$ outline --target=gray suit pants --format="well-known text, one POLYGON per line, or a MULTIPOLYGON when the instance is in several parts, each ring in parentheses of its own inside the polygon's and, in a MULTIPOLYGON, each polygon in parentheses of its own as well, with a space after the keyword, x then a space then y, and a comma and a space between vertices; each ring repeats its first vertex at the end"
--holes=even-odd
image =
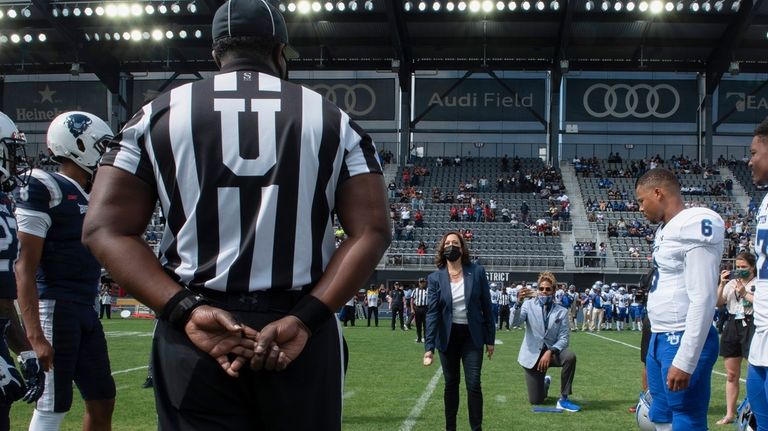
MULTIPOLYGON (((552 356, 549 367, 561 367, 561 395, 570 395, 572 392, 572 384, 575 376, 576 364, 576 355, 567 348, 558 354, 552 356)), ((532 404, 542 404, 547 396, 547 388, 545 385, 545 377, 546 373, 538 371, 535 366, 530 369, 525 368, 529 402, 532 404)), ((546 352, 543 350, 539 358, 546 352)))

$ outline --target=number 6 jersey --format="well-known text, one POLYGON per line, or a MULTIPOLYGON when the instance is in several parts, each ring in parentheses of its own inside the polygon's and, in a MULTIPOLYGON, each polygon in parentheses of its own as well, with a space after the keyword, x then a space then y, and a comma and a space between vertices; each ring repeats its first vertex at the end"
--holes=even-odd
POLYGON ((768 194, 761 203, 758 211, 754 250, 757 257, 757 271, 758 277, 753 301, 755 333, 752 340, 748 360, 750 364, 763 367, 768 367, 768 194))
POLYGON ((724 246, 724 222, 718 214, 706 208, 690 208, 680 212, 656 231, 653 248, 653 261, 655 272, 651 284, 647 307, 653 333, 661 333, 685 331, 673 365, 690 374, 695 368, 714 315, 716 290, 719 276, 719 268, 724 246))

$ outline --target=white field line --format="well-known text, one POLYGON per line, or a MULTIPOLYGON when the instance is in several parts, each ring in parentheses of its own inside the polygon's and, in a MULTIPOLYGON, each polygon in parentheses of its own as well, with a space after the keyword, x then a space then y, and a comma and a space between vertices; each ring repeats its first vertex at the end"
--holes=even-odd
POLYGON ((112 375, 124 374, 127 373, 140 370, 146 369, 149 367, 146 365, 142 366, 133 368, 115 371, 112 372, 112 375))
POLYGON ((418 419, 435 389, 442 374, 442 367, 438 367, 436 372, 419 398, 410 412, 406 420, 399 426, 399 431, 410 431, 413 427, 418 419))
MULTIPOLYGON (((596 337, 616 343, 635 349, 640 350, 640 346, 636 346, 617 340, 590 332, 587 332, 587 334, 596 337)), ((713 369, 712 373, 725 377, 728 376, 724 373, 720 372, 713 369)), ((745 384, 746 380, 743 378, 738 379, 745 384)))

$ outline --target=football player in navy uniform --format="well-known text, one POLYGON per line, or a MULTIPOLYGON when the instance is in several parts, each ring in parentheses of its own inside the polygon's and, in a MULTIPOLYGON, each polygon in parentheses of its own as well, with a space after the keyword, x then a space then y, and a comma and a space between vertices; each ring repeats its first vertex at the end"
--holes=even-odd
POLYGON ((706 208, 684 208, 680 184, 674 173, 661 167, 647 172, 636 183, 636 192, 640 210, 651 223, 660 223, 653 244, 653 274, 648 297, 648 314, 652 331, 646 361, 648 385, 653 400, 649 415, 657 430, 706 430, 711 387, 711 374, 718 355, 718 335, 712 323, 715 309, 715 299, 719 276, 719 267, 724 245, 724 222, 716 212, 706 208))
POLYGON ((16 283, 13 265, 18 255, 17 223, 13 213, 13 202, 7 194, 26 181, 19 172, 25 162, 25 140, 9 117, 0 112, 0 336, 0 402, 0 430, 10 430, 9 414, 11 403, 19 399, 29 402, 35 402, 42 394, 45 381, 43 373, 36 355, 26 337, 14 304, 16 296, 16 283), (19 360, 22 370, 22 374, 17 370, 10 355, 9 348, 20 355, 19 360))
POLYGON ((58 173, 49 173, 36 168, 31 171, 28 185, 15 191, 18 232, 21 249, 16 268, 19 303, 29 339, 46 373, 45 391, 38 401, 29 427, 30 431, 59 429, 64 416, 71 406, 73 394, 72 381, 76 383, 85 403, 83 429, 110 429, 115 395, 115 386, 111 373, 104 332, 94 306, 99 286, 101 266, 81 242, 82 225, 88 207, 89 191, 96 165, 113 133, 104 121, 90 113, 74 111, 61 114, 52 121, 47 134, 47 145, 54 161, 60 164, 58 173))

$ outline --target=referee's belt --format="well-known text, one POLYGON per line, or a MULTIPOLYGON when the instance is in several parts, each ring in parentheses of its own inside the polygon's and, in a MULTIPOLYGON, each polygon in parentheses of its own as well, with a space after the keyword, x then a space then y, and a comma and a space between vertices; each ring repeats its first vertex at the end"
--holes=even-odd
POLYGON ((279 312, 286 313, 290 311, 302 297, 306 295, 311 289, 311 287, 307 289, 297 290, 280 290, 274 289, 249 292, 222 292, 204 288, 190 289, 194 292, 201 295, 215 306, 221 308, 229 310, 269 312, 279 312))
POLYGON ((427 308, 427 305, 415 305, 416 308, 427 308))

